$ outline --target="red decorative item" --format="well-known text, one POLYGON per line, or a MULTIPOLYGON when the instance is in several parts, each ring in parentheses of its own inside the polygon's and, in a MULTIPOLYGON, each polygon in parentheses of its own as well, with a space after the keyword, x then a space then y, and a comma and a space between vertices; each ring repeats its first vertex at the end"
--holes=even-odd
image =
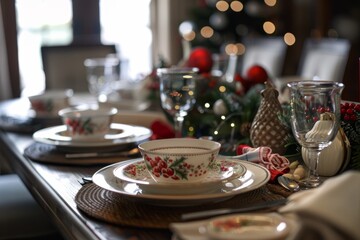
POLYGON ((151 124, 150 129, 151 129, 153 133, 150 139, 152 140, 161 139, 173 138, 175 137, 175 133, 172 127, 168 124, 160 120, 156 120, 151 124))
POLYGON ((238 144, 236 151, 237 155, 241 155, 244 154, 244 150, 245 148, 249 148, 250 146, 249 145, 241 144, 239 146, 238 144))
POLYGON ((235 86, 235 90, 236 94, 240 95, 244 95, 250 87, 247 80, 243 78, 240 74, 236 73, 234 77, 235 86))
POLYGON ((266 82, 268 80, 268 76, 267 72, 262 66, 258 65, 253 65, 255 66, 250 67, 247 72, 247 77, 248 81, 252 82, 252 84, 257 84, 266 82))
POLYGON ((187 62, 187 66, 190 67, 196 67, 199 69, 199 73, 206 73, 211 71, 213 63, 212 57, 212 53, 206 48, 202 47, 196 47, 198 48, 194 48, 190 54, 189 58, 187 62))

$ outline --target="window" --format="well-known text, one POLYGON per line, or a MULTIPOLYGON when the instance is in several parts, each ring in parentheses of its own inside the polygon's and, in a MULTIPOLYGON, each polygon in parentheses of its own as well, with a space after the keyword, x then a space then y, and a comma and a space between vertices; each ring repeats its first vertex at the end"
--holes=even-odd
POLYGON ((150 28, 150 0, 142 0, 140 5, 139 1, 100 0, 100 7, 101 39, 103 43, 118 43, 120 56, 123 60, 128 61, 128 77, 131 79, 137 80, 142 74, 151 72, 151 54, 152 34, 150 28))
MULTIPOLYGON (((16 0, 16 10, 18 31, 19 66, 22 92, 21 95, 26 96, 37 94, 41 92, 45 89, 45 79, 42 67, 41 54, 40 49, 41 45, 66 45, 72 43, 72 4, 71 0, 16 0)), ((100 0, 100 22, 102 30, 101 39, 104 44, 117 44, 119 47, 120 57, 128 61, 128 76, 131 80, 139 78, 140 74, 147 74, 151 69, 151 50, 152 36, 150 28, 150 0, 136 1, 112 0, 100 0)))
POLYGON ((18 31, 19 66, 20 70, 20 77, 21 81, 22 95, 32 95, 41 92, 45 87, 45 83, 44 74, 42 70, 42 65, 40 48, 42 44, 66 44, 70 43, 72 38, 71 33, 71 21, 72 17, 71 2, 70 0, 60 0, 56 1, 48 0, 17 0, 16 4, 18 31))

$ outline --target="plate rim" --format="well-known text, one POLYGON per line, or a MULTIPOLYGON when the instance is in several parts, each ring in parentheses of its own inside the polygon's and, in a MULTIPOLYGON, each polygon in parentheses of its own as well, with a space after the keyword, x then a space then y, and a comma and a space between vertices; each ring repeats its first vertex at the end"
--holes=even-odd
POLYGON ((111 127, 115 128, 119 128, 123 126, 129 126, 133 127, 135 133, 130 135, 131 136, 118 139, 110 139, 102 142, 94 141, 88 141, 84 142, 78 141, 60 141, 51 139, 45 135, 48 134, 52 131, 63 131, 67 128, 65 125, 61 125, 53 126, 41 129, 35 132, 32 136, 35 141, 61 147, 79 148, 88 147, 105 147, 126 144, 143 141, 150 138, 152 134, 152 130, 148 128, 141 126, 132 125, 119 123, 111 123, 111 127), (137 134, 136 131, 140 131, 139 130, 143 132, 137 134))
POLYGON ((54 141, 73 142, 72 143, 80 142, 85 144, 90 142, 97 141, 109 141, 124 138, 133 136, 134 135, 129 133, 125 134, 125 133, 134 129, 134 126, 123 124, 121 126, 117 124, 111 124, 110 126, 110 130, 123 130, 122 132, 113 134, 112 133, 108 133, 102 136, 85 136, 78 138, 74 138, 73 140, 71 136, 62 135, 60 134, 67 131, 67 129, 66 125, 64 125, 56 126, 60 129, 57 132, 54 128, 54 130, 53 134, 48 137, 47 138, 54 141), (87 138, 91 138, 88 142, 83 140, 87 138), (120 136, 123 135, 125 136, 120 136))

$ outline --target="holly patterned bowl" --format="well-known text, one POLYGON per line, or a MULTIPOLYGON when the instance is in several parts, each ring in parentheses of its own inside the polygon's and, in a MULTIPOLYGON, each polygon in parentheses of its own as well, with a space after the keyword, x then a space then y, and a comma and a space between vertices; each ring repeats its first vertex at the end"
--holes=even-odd
POLYGON ((38 95, 33 95, 28 98, 30 102, 31 108, 34 112, 36 116, 36 117, 49 116, 54 116, 58 117, 58 111, 62 109, 70 106, 69 101, 69 99, 73 96, 73 92, 70 88, 66 90, 50 90, 38 95))
POLYGON ((217 157, 221 146, 221 144, 217 142, 208 140, 184 138, 173 138, 171 139, 155 140, 142 143, 138 145, 138 147, 143 157, 146 166, 151 176, 155 182, 162 183, 191 183, 196 182, 206 177, 209 171, 210 166, 215 163, 217 157))
POLYGON ((118 111, 116 108, 110 107, 86 106, 81 106, 79 107, 73 107, 67 108, 60 110, 58 114, 62 119, 63 123, 67 126, 67 135, 71 137, 75 140, 77 139, 94 138, 100 138, 105 136, 109 132, 113 117, 118 111))

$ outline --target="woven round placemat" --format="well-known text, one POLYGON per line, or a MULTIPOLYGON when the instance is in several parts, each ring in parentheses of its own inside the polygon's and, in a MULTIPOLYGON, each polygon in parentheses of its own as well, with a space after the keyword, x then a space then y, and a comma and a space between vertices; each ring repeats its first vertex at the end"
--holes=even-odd
POLYGON ((180 217, 183 213, 199 211, 210 209, 247 206, 255 203, 284 198, 280 195, 271 193, 265 186, 250 192, 238 195, 226 201, 197 206, 185 207, 166 207, 150 205, 142 202, 132 200, 121 194, 109 191, 92 183, 83 186, 76 195, 75 200, 77 207, 87 215, 92 217, 112 224, 151 228, 158 228, 163 229, 168 228, 169 224, 173 222, 177 222, 181 221, 180 217))

